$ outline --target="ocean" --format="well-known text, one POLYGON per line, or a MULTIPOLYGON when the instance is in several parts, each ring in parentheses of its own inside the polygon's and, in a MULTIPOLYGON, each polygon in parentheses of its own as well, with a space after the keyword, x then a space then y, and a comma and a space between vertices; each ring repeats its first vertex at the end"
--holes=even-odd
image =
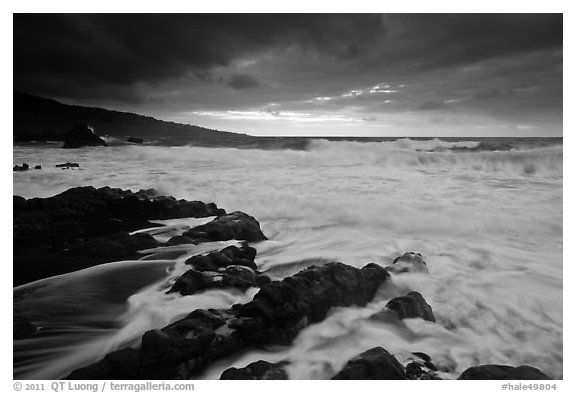
MULTIPOLYGON (((213 364, 199 377, 214 380, 228 367, 243 367, 256 360, 289 360, 288 373, 291 379, 330 379, 351 357, 376 346, 384 347, 400 359, 406 359, 413 350, 429 354, 445 378, 455 378, 469 366, 491 363, 534 366, 556 379, 562 379, 563 349, 562 279, 563 191, 563 138, 518 138, 384 139, 361 141, 352 139, 311 140, 270 138, 263 146, 209 147, 163 141, 142 145, 128 145, 109 139, 110 146, 64 150, 55 145, 31 144, 14 146, 13 163, 41 164, 43 169, 13 173, 13 193, 27 198, 52 196, 74 186, 108 186, 134 190, 151 188, 178 198, 213 202, 230 212, 240 210, 255 217, 270 240, 255 244, 259 270, 279 280, 309 266, 334 260, 360 267, 372 262, 387 266, 396 257, 408 251, 420 252, 428 264, 429 274, 406 274, 393 277, 393 285, 383 287, 367 307, 334 308, 325 320, 304 328, 291 346, 244 352, 213 364), (370 320, 370 315, 382 309, 391 298, 410 290, 419 291, 433 308, 437 323, 415 319, 407 320, 408 331, 370 320), (55 167, 55 163, 78 162, 81 168, 64 170, 55 167)), ((14 309, 24 310, 48 327, 46 334, 14 344, 14 379, 59 379, 74 369, 95 361, 114 349, 136 344, 146 330, 162 327, 198 308, 227 308, 233 304, 249 302, 257 291, 256 287, 244 293, 237 290, 210 290, 193 296, 165 295, 163 288, 186 268, 182 262, 193 254, 209 251, 234 242, 176 246, 187 250, 186 256, 175 259, 153 250, 141 261, 119 261, 14 287, 14 309)), ((182 232, 182 228, 200 224, 207 219, 168 220, 169 232, 151 231, 159 240, 182 232)))

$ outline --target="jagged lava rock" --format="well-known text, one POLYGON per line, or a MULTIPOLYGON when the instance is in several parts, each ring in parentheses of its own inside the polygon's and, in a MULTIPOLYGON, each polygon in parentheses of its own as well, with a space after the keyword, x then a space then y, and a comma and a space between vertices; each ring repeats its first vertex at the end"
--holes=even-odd
POLYGON ((87 146, 107 146, 105 141, 95 134, 87 125, 81 124, 77 124, 70 130, 65 133, 62 137, 64 141, 63 148, 67 149, 72 148, 77 148, 87 146))
POLYGON ((28 171, 29 169, 29 165, 27 163, 23 163, 21 166, 17 165, 16 164, 13 168, 13 171, 19 172, 20 171, 28 171))
POLYGON ((427 321, 435 322, 435 318, 431 307, 419 292, 411 291, 407 295, 394 298, 386 305, 387 308, 396 312, 400 320, 407 318, 421 318, 427 321))
POLYGON ((287 364, 287 362, 272 363, 261 360, 252 363, 245 367, 240 369, 232 367, 224 371, 219 380, 287 380, 288 376, 283 366, 287 364))
POLYGON ((223 241, 235 239, 238 240, 245 240, 251 242, 256 242, 268 239, 261 230, 259 222, 253 217, 245 213, 237 211, 226 215, 222 215, 209 223, 193 228, 183 234, 183 236, 193 239, 202 238, 211 241, 223 241))
POLYGON ((334 262, 319 267, 313 266, 281 281, 269 283, 257 293, 253 301, 244 305, 236 305, 227 310, 196 310, 184 318, 160 330, 150 331, 143 336, 141 349, 129 348, 111 353, 99 362, 72 372, 67 378, 72 379, 161 379, 190 378, 211 362, 249 347, 257 347, 290 343, 295 338, 299 331, 310 323, 324 319, 331 308, 338 306, 364 305, 373 298, 380 285, 390 277, 387 271, 379 265, 370 264, 360 269, 334 262))
POLYGON ((407 379, 418 380, 441 380, 437 373, 438 369, 432 362, 430 356, 424 353, 420 352, 413 352, 411 353, 416 356, 408 359, 408 363, 405 367, 406 375, 407 379))
POLYGON ((76 187, 49 198, 33 198, 27 200, 18 196, 13 196, 14 284, 17 285, 43 278, 89 267, 102 263, 135 256, 135 251, 158 246, 155 240, 148 235, 128 236, 127 232, 161 225, 148 220, 217 216, 227 213, 212 203, 205 204, 199 201, 176 200, 172 197, 159 196, 154 190, 142 190, 135 192, 107 187, 96 189, 92 187, 76 187), (90 248, 94 253, 82 252, 90 248))
POLYGON ((487 364, 489 365, 483 365, 471 367, 464 371, 458 378, 460 380, 549 380, 552 379, 536 368, 524 365, 516 367, 504 365, 487 364))
POLYGON ((191 269, 187 271, 178 278, 172 287, 167 293, 177 292, 183 295, 191 295, 199 291, 212 288, 237 288, 243 291, 251 287, 262 287, 270 283, 271 279, 257 270, 257 266, 254 261, 256 254, 256 250, 244 242, 240 248, 233 246, 229 246, 217 252, 212 252, 205 255, 197 255, 188 259, 185 263, 191 265, 191 269))
POLYGON ((341 371, 332 378, 334 380, 405 380, 406 376, 404 368, 394 356, 384 349, 380 347, 375 347, 359 355, 348 362, 341 371))
POLYGON ((58 168, 68 169, 71 168, 79 168, 79 164, 78 163, 74 163, 66 162, 67 163, 60 164, 56 164, 55 167, 58 168))
MULTIPOLYGON (((135 192, 107 187, 98 189, 89 186, 72 188, 60 194, 47 198, 33 198, 28 200, 14 196, 14 234, 16 238, 21 237, 29 238, 33 236, 52 237, 52 229, 55 224, 64 220, 90 224, 85 228, 88 232, 96 230, 93 224, 98 221, 106 221, 110 228, 100 228, 109 234, 116 231, 118 220, 126 220, 139 221, 140 226, 146 220, 168 219, 190 217, 203 217, 223 215, 225 211, 212 203, 207 204, 197 201, 176 200, 174 197, 150 196, 152 190, 143 190, 135 192)), ((149 223, 143 227, 155 225, 149 223)))

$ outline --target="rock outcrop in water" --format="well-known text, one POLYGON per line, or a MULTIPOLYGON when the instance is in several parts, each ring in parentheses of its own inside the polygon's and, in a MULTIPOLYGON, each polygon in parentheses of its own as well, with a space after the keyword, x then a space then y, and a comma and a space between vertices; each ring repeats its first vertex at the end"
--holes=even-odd
POLYGON ((23 163, 21 166, 17 165, 16 164, 13 168, 13 171, 17 172, 20 171, 25 171, 29 170, 29 165, 27 163, 23 163))
POLYGON ((63 134, 62 139, 63 137, 64 143, 63 148, 67 149, 74 148, 78 148, 88 146, 107 146, 106 142, 95 134, 87 125, 83 124, 76 124, 72 129, 67 132, 63 134))
POLYGON ((407 318, 421 318, 427 321, 435 322, 435 318, 431 307, 419 292, 411 291, 406 295, 392 299, 386 306, 390 310, 395 312, 400 320, 407 318))
POLYGON ((261 360, 252 363, 245 367, 239 369, 234 367, 226 370, 221 375, 220 380, 285 380, 289 379, 287 373, 283 367, 288 362, 271 363, 261 360))
POLYGON ((144 143, 144 139, 143 138, 139 138, 130 136, 131 137, 128 137, 126 141, 130 143, 138 144, 142 144, 144 143))
POLYGON ((524 365, 517 367, 502 365, 488 364, 490 365, 484 365, 471 367, 464 371, 458 378, 460 380, 549 380, 552 379, 536 368, 524 365))
POLYGON ((151 220, 196 217, 220 216, 226 214, 225 210, 219 208, 213 203, 206 204, 199 201, 176 200, 172 197, 160 196, 153 190, 142 190, 135 192, 105 187, 98 189, 91 187, 78 187, 49 198, 33 198, 28 200, 17 196, 13 196, 14 281, 15 285, 92 266, 101 263, 130 258, 139 258, 135 251, 159 245, 150 236, 141 234, 129 236, 128 232, 160 225, 149 222, 151 220))
POLYGON ((126 348, 109 354, 101 361, 73 372, 66 378, 71 379, 162 379, 189 378, 197 373, 205 366, 218 359, 235 353, 245 348, 291 343, 301 329, 311 323, 323 320, 331 308, 338 306, 364 305, 372 299, 377 290, 390 276, 385 269, 373 263, 359 269, 339 263, 330 263, 320 267, 313 266, 281 281, 268 284, 256 294, 253 301, 243 305, 236 305, 227 310, 196 310, 184 318, 160 330, 149 331, 142 338, 141 348, 126 348))
POLYGON ((213 288, 236 288, 244 291, 251 287, 261 287, 270 283, 271 279, 258 271, 254 259, 256 255, 256 250, 244 243, 241 248, 234 246, 230 246, 218 252, 212 252, 206 255, 197 255, 188 259, 185 263, 193 267, 178 278, 168 293, 176 292, 182 295, 191 295, 200 291, 213 288))
POLYGON ((66 162, 67 163, 60 164, 56 164, 55 167, 58 168, 66 169, 75 168, 79 168, 79 164, 78 163, 74 163, 66 162))
POLYGON ((407 295, 394 298, 388 302, 385 308, 381 311, 374 314, 370 317, 371 320, 383 322, 387 323, 400 324, 400 321, 407 318, 420 318, 431 322, 435 322, 435 318, 431 307, 419 292, 411 291, 407 295))
POLYGON ((394 356, 384 349, 380 347, 376 347, 364 352, 348 362, 342 370, 331 379, 336 380, 400 380, 407 379, 404 368, 394 356))
POLYGON ((205 239, 209 241, 222 241, 234 239, 255 242, 267 240, 267 237, 262 233, 259 222, 253 217, 245 213, 238 211, 221 216, 214 220, 204 225, 193 228, 183 234, 183 236, 193 239, 205 239))
POLYGON ((385 267, 388 271, 395 274, 409 272, 417 272, 428 273, 427 265, 423 258, 421 254, 412 252, 408 252, 393 260, 393 265, 385 267))

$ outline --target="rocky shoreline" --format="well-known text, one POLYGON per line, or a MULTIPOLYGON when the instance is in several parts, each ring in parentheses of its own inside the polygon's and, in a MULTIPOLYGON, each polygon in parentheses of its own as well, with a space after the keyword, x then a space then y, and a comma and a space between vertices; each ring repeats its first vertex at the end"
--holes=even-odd
MULTIPOLYGON (((395 275, 427 272, 427 266, 421 254, 410 252, 396 258, 390 266, 368 263, 360 269, 334 261, 320 266, 312 266, 276 282, 259 270, 255 260, 258 252, 249 244, 267 240, 256 219, 243 212, 228 213, 212 203, 181 200, 160 195, 153 190, 128 191, 111 188, 76 187, 49 198, 24 199, 15 195, 13 201, 14 281, 16 285, 112 261, 141 258, 140 250, 182 244, 196 244, 216 241, 235 240, 242 241, 238 245, 191 257, 184 263, 191 267, 172 283, 166 292, 189 296, 214 288, 234 288, 243 291, 253 287, 260 288, 250 303, 234 305, 227 309, 195 309, 183 318, 161 329, 147 331, 142 337, 139 346, 119 349, 108 354, 98 362, 73 371, 64 379, 192 379, 213 362, 252 348, 264 349, 273 345, 290 345, 305 326, 323 321, 334 307, 363 306, 372 301, 378 289, 389 284, 395 275), (149 221, 187 217, 215 217, 212 221, 192 228, 161 243, 148 233, 129 234, 135 231, 160 225, 149 221)), ((405 365, 386 349, 386 342, 379 346, 359 354, 348 362, 332 379, 441 379, 438 368, 427 354, 416 351, 405 365)), ((383 309, 370 317, 375 322, 402 326, 405 318, 420 318, 432 323, 436 321, 432 307, 419 292, 411 291, 391 299, 383 309)), ((529 366, 481 365, 465 370, 457 379, 551 379, 539 370, 529 366)), ((222 373, 221 379, 289 379, 285 361, 274 363, 258 361, 241 368, 229 368, 222 373)), ((14 340, 33 338, 41 327, 14 311, 14 340)))

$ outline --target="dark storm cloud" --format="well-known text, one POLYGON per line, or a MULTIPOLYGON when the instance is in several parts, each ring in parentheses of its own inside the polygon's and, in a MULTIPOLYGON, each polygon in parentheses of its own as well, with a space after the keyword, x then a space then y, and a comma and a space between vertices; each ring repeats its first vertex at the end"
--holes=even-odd
POLYGON ((248 75, 242 74, 236 74, 231 76, 227 83, 231 87, 235 89, 247 89, 259 87, 260 83, 254 78, 248 75))
MULTIPOLYGON (((14 50, 15 88, 73 97, 73 85, 77 85, 78 95, 89 88, 113 91, 119 87, 125 89, 139 82, 160 83, 165 80, 185 76, 207 80, 213 67, 228 65, 234 59, 272 49, 279 50, 292 46, 298 46, 304 55, 309 51, 336 58, 339 62, 356 61, 357 70, 374 66, 374 62, 385 66, 400 63, 416 69, 446 67, 488 57, 562 45, 562 15, 522 15, 396 14, 383 16, 370 14, 326 15, 296 14, 176 14, 111 14, 74 15, 42 14, 15 14, 14 19, 14 50), (68 87, 61 91, 59 87, 61 78, 66 78, 68 87)), ((231 85, 237 85, 233 78, 231 85)))
POLYGON ((272 48, 283 48, 293 45, 342 58, 360 54, 367 50, 372 39, 384 33, 379 15, 326 15, 204 14, 70 15, 43 15, 15 14, 14 19, 14 63, 16 88, 23 87, 33 90, 47 90, 53 93, 59 93, 50 81, 64 75, 80 87, 90 85, 96 88, 105 85, 129 86, 139 82, 156 82, 185 75, 206 79, 212 67, 227 65, 236 58, 272 48), (29 78, 35 75, 43 76, 30 83, 29 78))
POLYGON ((504 122, 514 124, 541 119, 561 124, 562 108, 563 18, 561 14, 274 14, 136 14, 44 15, 16 14, 14 18, 14 89, 71 102, 143 113, 168 119, 249 133, 263 115, 273 131, 275 120, 293 124, 301 120, 319 127, 329 119, 371 127, 399 124, 417 128, 422 124, 440 124, 429 120, 432 113, 446 125, 469 125, 472 118, 478 125, 504 122), (231 123, 220 123, 228 117, 231 123))
POLYGON ((446 67, 477 61, 482 59, 552 47, 562 46, 563 19, 561 14, 409 14, 384 15, 383 20, 389 31, 387 39, 390 45, 387 52, 396 61, 406 61, 416 68, 423 69, 446 67))

